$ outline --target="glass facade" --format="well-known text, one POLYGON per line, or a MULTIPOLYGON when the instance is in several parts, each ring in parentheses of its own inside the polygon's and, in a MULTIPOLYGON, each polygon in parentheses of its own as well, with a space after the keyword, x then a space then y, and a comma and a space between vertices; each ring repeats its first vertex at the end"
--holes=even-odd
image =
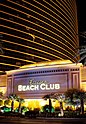
POLYGON ((45 61, 58 60, 62 60, 66 59, 72 61, 72 62, 76 62, 78 58, 73 58, 76 54, 77 49, 79 45, 78 38, 77 34, 78 34, 77 14, 76 1, 77 0, 54 0, 56 1, 51 0, 47 1, 48 0, 30 0, 28 3, 28 0, 8 0, 4 1, 4 0, 0 2, 0 13, 1 19, 0 17, 1 23, 1 27, 0 25, 1 32, 0 34, 3 53, 1 54, 0 55, 0 70, 4 71, 5 70, 12 70, 18 68, 23 65, 36 63, 38 62, 45 61))

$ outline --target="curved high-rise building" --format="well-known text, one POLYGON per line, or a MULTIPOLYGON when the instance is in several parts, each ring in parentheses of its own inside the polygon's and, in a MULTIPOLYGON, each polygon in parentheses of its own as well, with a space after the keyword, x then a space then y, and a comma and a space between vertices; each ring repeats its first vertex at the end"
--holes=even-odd
POLYGON ((72 62, 76 62, 78 58, 73 57, 76 55, 77 48, 79 45, 77 33, 78 34, 77 14, 76 1, 77 0, 1 0, 0 3, 0 40, 0 47, 1 45, 0 52, 0 70, 9 70, 17 68, 23 65, 30 64, 43 61, 60 60, 71 60, 72 62))

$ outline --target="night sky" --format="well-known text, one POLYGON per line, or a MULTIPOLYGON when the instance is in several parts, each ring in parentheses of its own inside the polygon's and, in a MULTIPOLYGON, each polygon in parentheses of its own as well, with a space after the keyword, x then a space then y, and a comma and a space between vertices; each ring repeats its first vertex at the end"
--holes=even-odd
POLYGON ((78 21, 78 26, 79 30, 78 28, 79 32, 80 45, 86 45, 86 32, 85 34, 86 30, 86 0, 76 0, 77 2, 77 7, 78 21))
POLYGON ((79 29, 81 31, 86 31, 86 0, 77 0, 77 11, 78 15, 79 29))

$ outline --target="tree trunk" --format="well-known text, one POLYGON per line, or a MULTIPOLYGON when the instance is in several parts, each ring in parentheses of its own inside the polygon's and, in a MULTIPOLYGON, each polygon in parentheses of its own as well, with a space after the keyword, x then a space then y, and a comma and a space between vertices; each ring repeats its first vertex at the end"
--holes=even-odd
POLYGON ((81 101, 81 114, 84 114, 84 102, 82 98, 81 101))
POLYGON ((18 112, 21 113, 21 102, 19 102, 18 112))
POLYGON ((11 107, 11 112, 15 111, 14 110, 14 100, 12 100, 11 107))
POLYGON ((63 104, 64 103, 60 102, 60 108, 61 116, 65 115, 64 114, 63 109, 63 104))
POLYGON ((51 99, 49 99, 49 108, 50 114, 51 116, 51 112, 52 106, 51 99))

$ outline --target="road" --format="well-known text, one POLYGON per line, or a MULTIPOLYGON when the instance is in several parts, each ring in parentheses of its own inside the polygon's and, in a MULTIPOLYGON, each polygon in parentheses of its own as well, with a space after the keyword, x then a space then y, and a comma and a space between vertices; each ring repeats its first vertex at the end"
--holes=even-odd
POLYGON ((24 118, 0 118, 0 124, 86 124, 86 119, 62 119, 48 118, 35 119, 33 118, 34 119, 24 118))

